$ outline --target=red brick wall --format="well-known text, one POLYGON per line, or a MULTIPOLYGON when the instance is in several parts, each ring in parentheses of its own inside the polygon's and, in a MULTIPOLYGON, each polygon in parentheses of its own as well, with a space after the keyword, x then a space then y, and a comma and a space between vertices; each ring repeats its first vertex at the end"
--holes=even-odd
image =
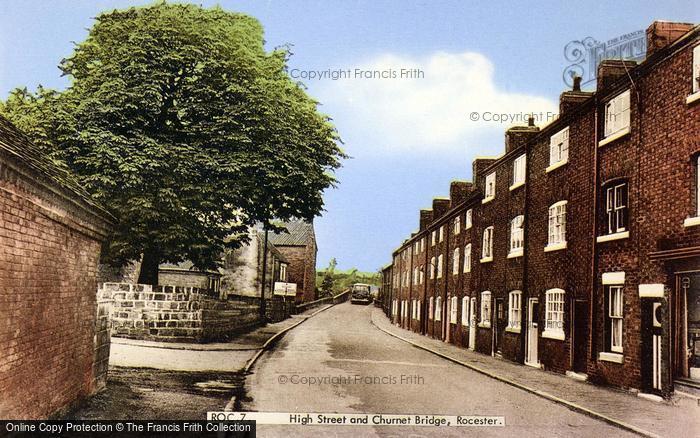
MULTIPOLYGON (((653 260, 649 255, 656 251, 700 246, 700 227, 683 227, 684 220, 695 215, 695 167, 692 159, 700 150, 700 102, 688 104, 684 101, 691 92, 692 47, 698 44, 699 37, 644 76, 636 79, 631 95, 631 131, 629 135, 599 148, 601 183, 618 178, 625 179, 629 185, 629 239, 597 244, 598 261, 594 327, 602 328, 605 323, 605 290, 600 281, 603 272, 625 271, 624 298, 625 306, 623 344, 624 363, 620 364, 599 361, 591 365, 589 372, 595 380, 623 387, 643 387, 648 384, 642 377, 644 333, 641 299, 638 292, 639 284, 656 283, 666 284, 667 297, 672 303, 675 296, 675 271, 700 270, 700 256, 666 262, 653 260)), ((672 378, 669 372, 668 354, 663 354, 663 386, 669 389, 672 378)), ((598 329, 594 340, 595 351, 604 351, 605 339, 604 330, 598 329)), ((665 328, 662 348, 666 353, 671 349, 670 334, 665 328)), ((610 98, 630 87, 623 84, 614 89, 604 91, 610 98)), ((604 220, 602 193, 598 206, 599 220, 604 220)), ((669 308, 666 300, 667 316, 669 308)))
MULTIPOLYGON (((529 297, 539 297, 540 314, 539 329, 541 334, 545 324, 546 312, 546 290, 556 288, 562 289, 567 293, 564 308, 564 323, 565 341, 539 337, 539 358, 545 368, 561 372, 571 369, 571 305, 574 299, 586 300, 590 297, 591 280, 593 200, 593 153, 595 149, 594 134, 594 112, 590 110, 578 114, 572 121, 564 119, 548 127, 531 147, 528 166, 528 215, 526 251, 527 255, 527 292, 529 297), (548 221, 549 207, 557 202, 566 200, 566 249, 546 253, 544 249, 548 242, 548 221), (547 173, 550 157, 550 136, 569 126, 569 144, 568 163, 547 173)), ((522 309, 526 310, 525 294, 522 309)))
POLYGON ((92 393, 95 387, 93 366, 95 350, 94 340, 97 306, 96 300, 98 260, 100 251, 100 237, 90 230, 90 224, 72 212, 67 201, 49 193, 43 188, 19 178, 4 166, 0 166, 0 290, 0 397, 0 418, 15 419, 43 418, 92 393))

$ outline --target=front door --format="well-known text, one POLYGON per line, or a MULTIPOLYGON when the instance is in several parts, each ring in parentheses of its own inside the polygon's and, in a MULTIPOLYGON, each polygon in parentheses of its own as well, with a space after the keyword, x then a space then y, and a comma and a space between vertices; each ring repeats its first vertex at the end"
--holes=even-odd
POLYGON ((527 334, 527 351, 525 364, 530 366, 539 367, 538 352, 538 335, 539 307, 538 298, 530 298, 528 301, 527 334))
POLYGON ((572 319, 574 328, 572 337, 574 343, 573 347, 574 351, 573 365, 574 371, 581 373, 587 373, 588 343, 588 323, 589 305, 588 301, 580 300, 575 300, 572 307, 573 313, 572 319))
POLYGON ((446 342, 450 342, 451 330, 450 320, 451 316, 451 303, 452 301, 449 295, 446 301, 446 312, 443 318, 444 335, 443 340, 446 342))
POLYGON ((496 299, 496 314, 495 339, 495 348, 496 354, 502 355, 502 342, 503 334, 505 330, 506 322, 504 300, 499 298, 500 299, 496 299))
POLYGON ((471 351, 475 349, 476 331, 476 298, 472 297, 470 300, 469 315, 469 343, 468 347, 471 351))
POLYGON ((685 295, 686 319, 685 323, 687 370, 686 376, 694 380, 700 380, 700 274, 697 273, 693 274, 681 275, 680 282, 680 286, 685 295))

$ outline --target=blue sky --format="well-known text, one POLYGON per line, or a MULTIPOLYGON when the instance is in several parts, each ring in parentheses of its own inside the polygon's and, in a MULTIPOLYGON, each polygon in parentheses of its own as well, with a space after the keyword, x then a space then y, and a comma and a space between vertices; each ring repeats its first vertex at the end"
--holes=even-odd
MULTIPOLYGON (((326 193, 326 213, 315 222, 319 245, 318 267, 324 267, 332 256, 337 258, 340 267, 373 271, 389 261, 392 250, 418 226, 418 209, 431 206, 432 197, 447 196, 450 180, 471 180, 471 161, 475 156, 498 155, 503 149, 503 131, 511 124, 483 120, 485 113, 512 113, 556 111, 558 95, 565 87, 561 75, 567 64, 563 50, 568 42, 590 36, 601 42, 646 28, 655 19, 700 23, 700 8, 694 0, 593 2, 409 1, 372 0, 336 1, 198 1, 205 6, 220 4, 226 9, 250 14, 263 22, 268 48, 288 43, 294 44, 290 68, 300 71, 345 70, 393 70, 399 74, 401 68, 421 68, 422 78, 305 80, 309 93, 321 101, 323 111, 334 119, 351 158, 337 174, 341 186, 326 193), (480 121, 469 121, 471 112, 480 113, 480 121)), ((149 3, 145 1, 105 0, 3 0, 0 4, 0 99, 17 86, 63 88, 67 83, 55 66, 72 51, 72 41, 82 41, 95 16, 105 10, 149 3)))

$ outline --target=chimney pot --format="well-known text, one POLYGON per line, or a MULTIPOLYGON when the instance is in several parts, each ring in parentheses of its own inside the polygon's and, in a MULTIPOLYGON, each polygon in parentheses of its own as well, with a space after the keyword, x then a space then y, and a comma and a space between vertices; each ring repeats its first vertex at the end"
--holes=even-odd
POLYGON ((581 92, 581 83, 582 77, 580 76, 574 76, 573 81, 573 91, 581 92))
POLYGON ((530 127, 534 127, 535 125, 534 120, 534 116, 532 115, 531 114, 528 118, 528 126, 530 127))

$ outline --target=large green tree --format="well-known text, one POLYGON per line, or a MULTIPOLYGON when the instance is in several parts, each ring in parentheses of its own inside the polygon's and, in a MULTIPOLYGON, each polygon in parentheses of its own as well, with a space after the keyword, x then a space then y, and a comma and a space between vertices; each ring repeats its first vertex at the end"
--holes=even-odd
POLYGON ((246 15, 191 5, 161 3, 147 7, 118 10, 98 16, 85 41, 77 44, 72 55, 62 61, 59 67, 72 81, 62 92, 40 89, 36 94, 16 89, 0 109, 55 159, 65 162, 79 177, 86 188, 119 218, 115 230, 103 252, 103 261, 118 266, 144 256, 139 281, 156 284, 159 263, 191 260, 199 269, 216 267, 224 248, 241 244, 246 226, 276 218, 313 218, 323 210, 323 191, 336 183, 333 174, 343 156, 336 131, 328 117, 319 113, 318 106, 287 73, 288 51, 279 49, 269 52, 264 49, 263 30, 258 21, 246 15))

